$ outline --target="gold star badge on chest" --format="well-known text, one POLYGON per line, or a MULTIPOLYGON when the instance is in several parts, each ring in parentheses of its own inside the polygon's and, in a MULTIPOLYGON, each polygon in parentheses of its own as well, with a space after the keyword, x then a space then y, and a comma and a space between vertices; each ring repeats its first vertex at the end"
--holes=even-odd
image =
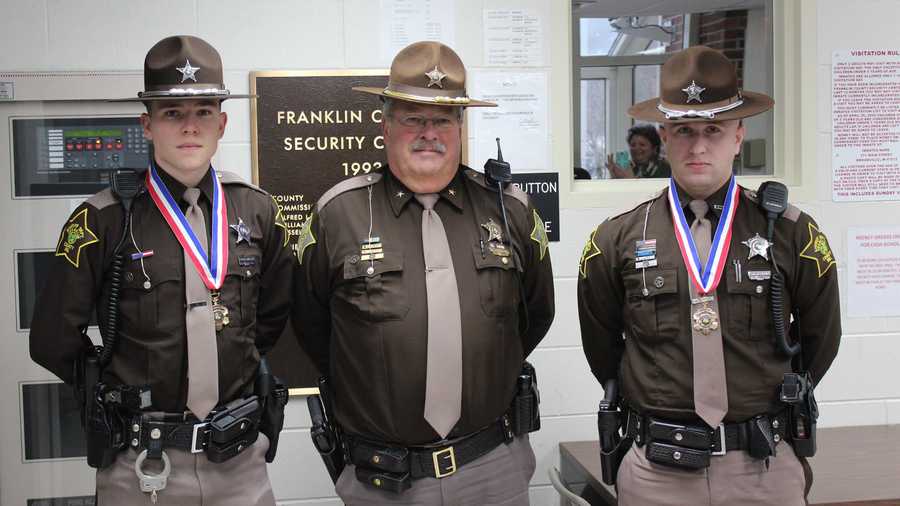
POLYGON ((481 224, 481 227, 487 231, 489 236, 487 240, 490 242, 495 241, 502 242, 502 231, 499 225, 491 218, 485 223, 481 224))
POLYGON ((768 250, 771 245, 768 241, 755 232, 754 236, 741 242, 749 248, 748 260, 753 258, 755 256, 759 256, 767 260, 768 260, 768 250))

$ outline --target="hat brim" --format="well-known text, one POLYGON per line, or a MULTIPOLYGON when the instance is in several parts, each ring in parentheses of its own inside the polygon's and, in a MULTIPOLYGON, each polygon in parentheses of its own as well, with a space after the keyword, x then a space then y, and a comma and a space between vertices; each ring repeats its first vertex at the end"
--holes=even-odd
POLYGON ((431 97, 394 92, 386 93, 386 88, 366 87, 353 87, 352 90, 377 95, 391 99, 423 104, 453 107, 497 107, 496 103, 467 98, 463 101, 456 99, 442 99, 442 97, 431 97))
POLYGON ((258 95, 242 94, 237 95, 230 94, 226 96, 218 95, 172 95, 144 97, 138 97, 114 99, 108 99, 107 102, 145 102, 168 101, 193 100, 220 100, 222 101, 230 99, 256 99, 258 95))
POLYGON ((714 122, 747 118, 767 111, 773 107, 775 101, 766 94, 744 91, 741 94, 743 101, 741 105, 731 110, 719 113, 712 118, 693 116, 667 119, 664 113, 658 109, 659 97, 643 101, 633 105, 628 109, 628 115, 636 119, 649 122, 662 123, 714 122))

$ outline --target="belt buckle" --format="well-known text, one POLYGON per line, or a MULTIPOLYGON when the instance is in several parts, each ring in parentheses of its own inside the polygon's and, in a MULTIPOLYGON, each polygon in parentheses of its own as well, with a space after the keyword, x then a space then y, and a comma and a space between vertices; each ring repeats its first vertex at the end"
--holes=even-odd
POLYGON ((436 478, 442 478, 454 474, 457 469, 455 458, 455 452, 453 446, 451 446, 444 449, 432 452, 433 464, 436 478), (442 465, 440 461, 449 459, 449 465, 442 465))
POLYGON ((202 440, 198 442, 198 435, 204 434, 203 428, 204 428, 209 424, 206 422, 202 422, 193 425, 193 429, 190 449, 191 453, 200 453, 204 451, 202 440))
POLYGON ((721 422, 714 431, 713 436, 714 438, 717 431, 719 435, 719 444, 720 450, 716 451, 715 444, 711 450, 711 455, 717 456, 721 456, 726 454, 727 450, 726 445, 726 437, 725 424, 721 422))

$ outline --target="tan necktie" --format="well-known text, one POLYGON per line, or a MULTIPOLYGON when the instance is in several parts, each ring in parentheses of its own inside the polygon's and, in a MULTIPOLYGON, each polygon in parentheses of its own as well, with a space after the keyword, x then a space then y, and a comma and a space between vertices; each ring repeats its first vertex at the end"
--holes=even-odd
MULTIPOLYGON (((715 427, 723 420, 728 408, 727 389, 720 315, 715 291, 704 296, 710 300, 698 303, 703 297, 691 281, 690 285, 691 305, 694 401, 696 414, 711 427, 715 427), (714 329, 703 332, 694 327, 694 315, 701 310, 711 309, 717 321, 714 329)), ((705 266, 711 247, 711 222, 705 217, 708 211, 708 204, 703 200, 693 200, 688 204, 695 217, 690 229, 701 262, 701 266, 705 266)))
MULTIPOLYGON (((188 357, 188 389, 187 406, 199 420, 203 420, 218 402, 218 367, 216 334, 210 293, 189 257, 186 251, 184 257, 185 272, 186 326, 188 357)), ((183 198, 189 205, 185 217, 208 257, 207 235, 204 217, 201 208, 196 204, 200 194, 199 188, 188 188, 185 192, 183 198)))
POLYGON ((440 196, 436 194, 416 194, 416 199, 423 205, 422 226, 422 237, 425 268, 428 315, 427 369, 424 417, 442 438, 446 438, 460 417, 462 385, 462 350, 461 317, 458 289, 447 237, 440 216, 432 209, 440 196))

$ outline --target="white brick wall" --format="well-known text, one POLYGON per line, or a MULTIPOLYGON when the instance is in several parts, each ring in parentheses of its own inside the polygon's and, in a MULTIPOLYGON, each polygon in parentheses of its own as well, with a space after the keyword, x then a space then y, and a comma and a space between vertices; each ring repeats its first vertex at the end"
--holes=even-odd
MULTIPOLYGON (((101 0, 0 0, 0 70, 140 70, 146 49, 163 36, 179 33, 197 34, 220 49, 226 65, 227 86, 237 94, 248 91, 248 72, 253 70, 290 69, 385 68, 379 49, 379 2, 372 0, 270 0, 255 2, 228 0, 157 0, 153 2, 101 0)), ((557 318, 548 336, 531 358, 539 369, 542 395, 543 429, 532 437, 538 461, 531 496, 534 504, 555 504, 557 496, 548 484, 547 467, 558 464, 558 441, 596 438, 595 409, 601 393, 581 353, 575 294, 577 265, 585 238, 595 225, 617 211, 602 207, 590 209, 561 209, 561 242, 551 245, 555 275, 557 318)), ((849 226, 896 224, 900 203, 835 204, 831 202, 830 61, 833 49, 900 47, 894 20, 900 15, 900 4, 893 0, 860 0, 851 7, 842 0, 820 0, 817 4, 817 71, 814 82, 803 83, 804 89, 818 92, 817 118, 807 118, 801 128, 816 128, 819 173, 808 183, 815 199, 796 203, 816 217, 829 237, 837 255, 845 306, 847 259, 846 231, 849 226)), ((845 335, 837 361, 818 391, 822 411, 821 426, 900 423, 900 377, 894 363, 900 352, 900 318, 852 319, 843 318, 845 335)), ((569 63, 566 0, 456 0, 456 48, 470 68, 482 66, 481 28, 482 9, 515 6, 536 9, 542 16, 551 93, 550 136, 555 167, 569 167, 570 117, 565 96, 570 93, 565 71, 569 63)), ((278 499, 285 505, 338 505, 330 482, 309 440, 309 422, 303 399, 295 398, 291 402, 277 462, 269 469, 278 499)), ((250 123, 248 102, 236 100, 225 103, 230 121, 216 160, 217 165, 250 178, 250 123)), ((59 491, 68 493, 74 489, 58 476, 47 483, 61 483, 59 491)), ((0 476, 5 498, 16 484, 3 483, 0 476)))

